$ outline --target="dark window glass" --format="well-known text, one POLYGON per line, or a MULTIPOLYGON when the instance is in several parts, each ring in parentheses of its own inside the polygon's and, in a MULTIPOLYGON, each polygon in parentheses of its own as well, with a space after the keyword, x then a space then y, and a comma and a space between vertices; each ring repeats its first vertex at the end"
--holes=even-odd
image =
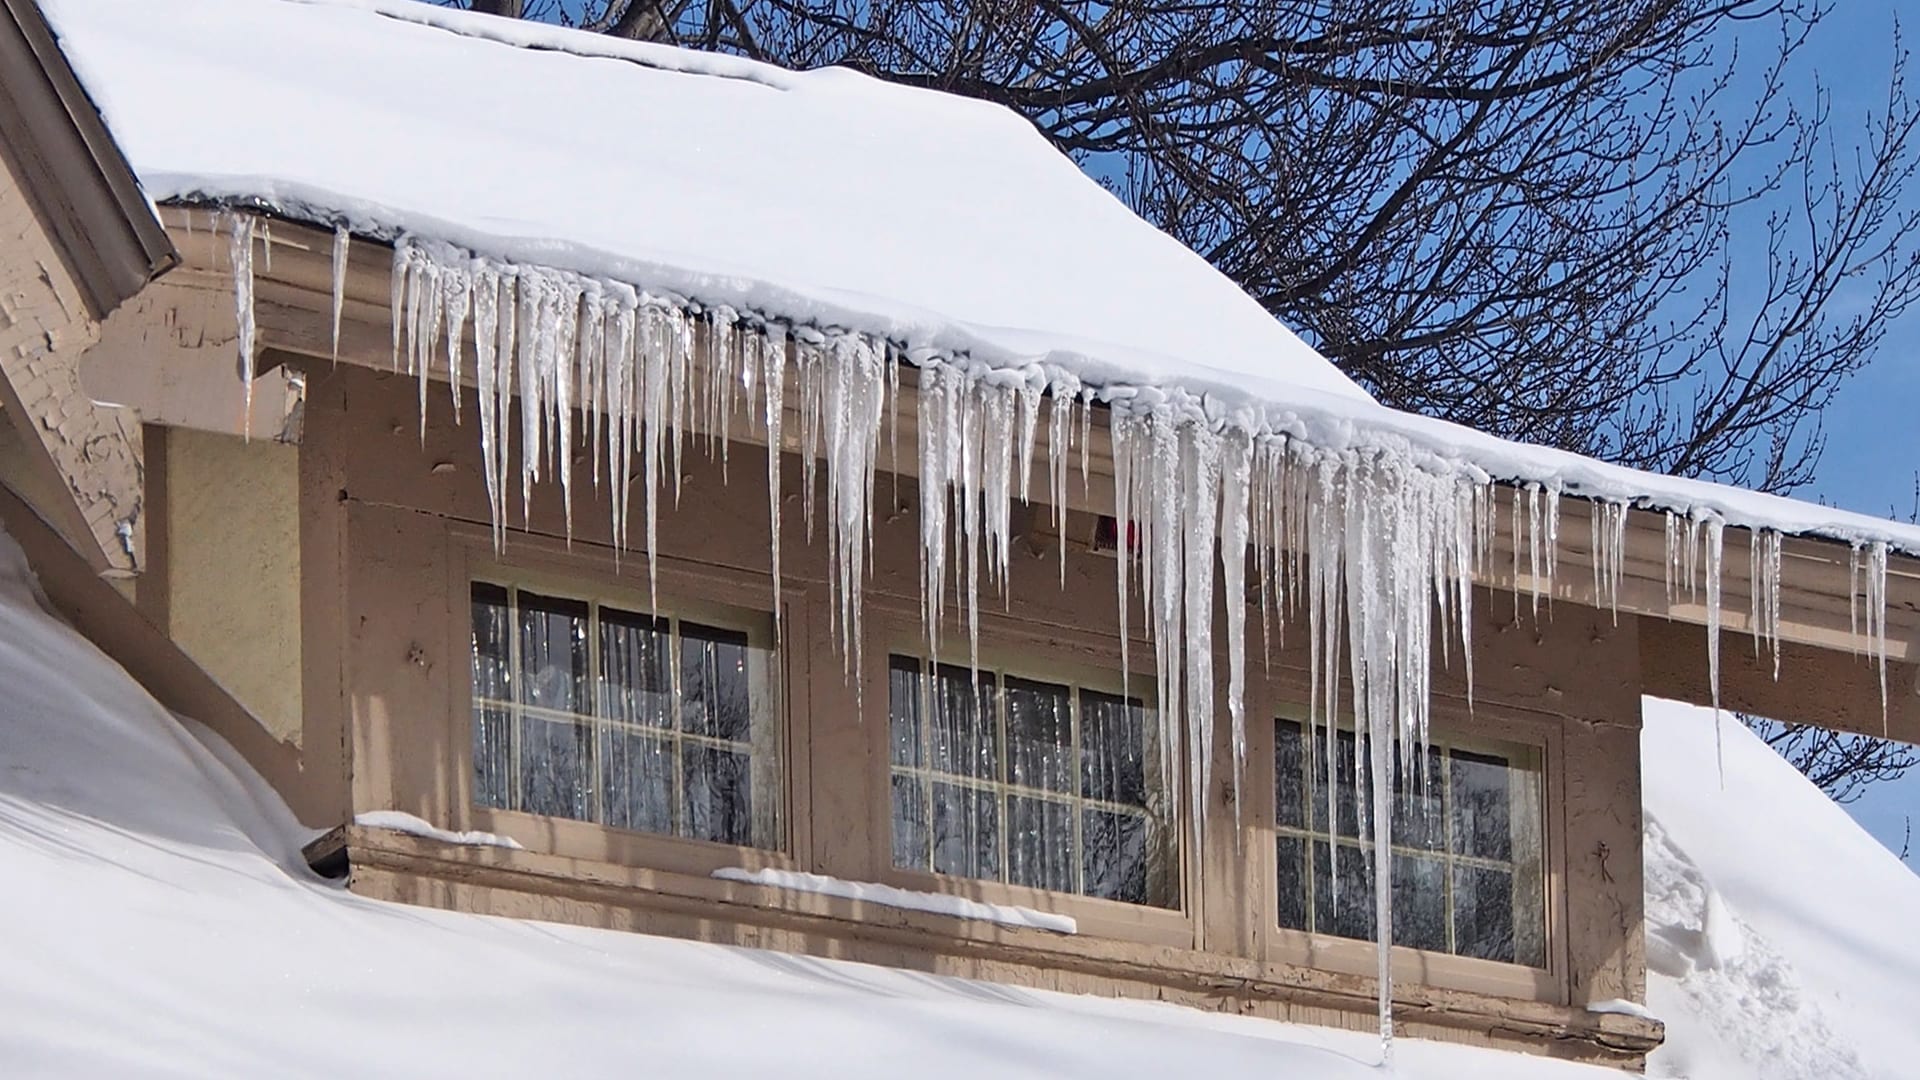
POLYGON ((893 865, 1136 903, 1171 906, 1177 902, 1177 873, 1169 830, 1162 821, 1166 800, 1156 793, 1161 774, 1150 711, 1138 701, 1054 683, 945 666, 929 667, 915 657, 893 656, 888 663, 893 865))
POLYGON ((772 722, 771 652, 739 631, 611 608, 478 582, 472 588, 474 803, 726 844, 777 847, 780 839, 776 800, 768 792, 778 785, 779 750, 772 722))
MULTIPOLYGON (((1393 764, 1392 880, 1394 943, 1417 949, 1544 967, 1545 959, 1538 769, 1510 756, 1458 749, 1437 742, 1419 764, 1405 769, 1397 751, 1393 764)), ((1275 724, 1276 919, 1283 928, 1364 940, 1375 938, 1370 835, 1362 835, 1360 810, 1354 805, 1356 741, 1352 731, 1339 732, 1334 742, 1337 840, 1330 858, 1325 801, 1328 783, 1325 732, 1308 732, 1298 722, 1282 720, 1275 724)))

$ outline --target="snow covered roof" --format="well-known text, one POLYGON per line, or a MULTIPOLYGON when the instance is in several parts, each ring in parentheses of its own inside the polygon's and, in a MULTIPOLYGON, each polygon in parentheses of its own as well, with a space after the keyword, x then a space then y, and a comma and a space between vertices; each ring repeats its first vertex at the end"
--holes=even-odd
POLYGON ((1920 528, 1734 488, 1637 472, 1383 408, 1192 251, 1140 220, 1006 109, 831 69, 799 73, 749 61, 480 16, 406 0, 40 0, 68 56, 154 200, 236 200, 374 235, 428 237, 501 259, 579 272, 786 320, 883 336, 909 347, 1000 369, 1063 368, 1107 401, 1145 400, 1334 450, 1383 446, 1439 466, 1637 506, 1717 515, 1728 524, 1888 545, 1920 554, 1920 528))
POLYGON ((843 325, 997 363, 1038 358, 1122 367, 1129 377, 1168 376, 1201 362, 1222 382, 1261 379, 1361 400, 1361 390, 1198 256, 1135 216, 1013 113, 984 103, 892 85, 841 68, 799 73, 748 61, 467 14, 404 0, 51 0, 43 6, 153 199, 242 197, 372 231, 432 236, 496 256, 594 274, 820 325, 843 325))

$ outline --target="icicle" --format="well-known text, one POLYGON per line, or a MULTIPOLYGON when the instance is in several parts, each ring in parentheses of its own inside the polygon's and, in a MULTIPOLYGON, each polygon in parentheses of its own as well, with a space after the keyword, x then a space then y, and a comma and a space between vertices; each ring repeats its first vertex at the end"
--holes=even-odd
POLYGON ((1759 535, 1765 542, 1766 552, 1761 565, 1764 588, 1765 604, 1765 626, 1773 663, 1773 678, 1778 682, 1781 665, 1781 610, 1780 587, 1783 538, 1776 530, 1763 530, 1759 535))
POLYGON ((484 478, 489 506, 490 525, 496 555, 504 545, 501 505, 501 478, 496 444, 504 435, 502 409, 506 407, 497 392, 496 362, 499 327, 500 278, 496 272, 483 266, 476 271, 473 283, 473 304, 476 387, 484 478))
POLYGON ((251 406, 255 368, 256 323, 255 318, 253 257, 255 220, 251 215, 236 213, 229 218, 229 252, 234 280, 240 375, 243 386, 243 413, 240 419, 244 438, 251 439, 251 406))
MULTIPOLYGON (((1245 703, 1246 663, 1245 621, 1246 613, 1245 578, 1254 447, 1249 437, 1240 431, 1228 431, 1220 465, 1220 556, 1222 560, 1229 670, 1227 699, 1233 754, 1233 782, 1236 844, 1244 843, 1242 809, 1246 796, 1244 785, 1247 740, 1245 703)), ((1202 617, 1211 623, 1210 611, 1202 617)), ((1210 589, 1206 601, 1212 603, 1210 589)))
POLYGON ((451 263, 441 273, 441 299, 447 347, 448 378, 452 401, 453 417, 456 424, 460 423, 463 337, 464 327, 470 311, 472 282, 467 267, 451 263))
POLYGON ((344 223, 336 226, 332 251, 331 296, 331 341, 333 362, 338 363, 346 275, 351 237, 351 232, 344 223))
POLYGON ((1054 518, 1060 584, 1064 589, 1067 539, 1067 470, 1069 450, 1068 442, 1072 428, 1073 394, 1056 375, 1048 401, 1047 466, 1049 485, 1049 498, 1054 518))
POLYGON ((1664 523, 1665 549, 1664 565, 1667 603, 1670 608, 1676 603, 1678 592, 1676 582, 1680 567, 1680 537, 1678 516, 1670 511, 1663 513, 1664 523))
POLYGON ((1885 541, 1875 541, 1868 547, 1869 557, 1866 577, 1867 595, 1867 617, 1873 653, 1878 670, 1880 694, 1883 714, 1883 736, 1889 735, 1889 712, 1887 666, 1886 615, 1889 548, 1885 541))
POLYGON ((776 629, 778 635, 783 602, 781 576, 782 490, 781 467, 785 397, 786 338, 782 327, 770 325, 765 330, 766 337, 761 349, 762 370, 760 379, 763 389, 765 433, 768 447, 767 476, 770 522, 770 559, 776 629))
POLYGON ((1528 484, 1525 489, 1527 497, 1528 521, 1529 576, 1533 617, 1537 623, 1542 590, 1543 572, 1541 545, 1544 538, 1542 500, 1544 492, 1540 485, 1528 484))
MULTIPOLYGON (((849 678, 860 672, 862 651, 860 611, 863 579, 867 570, 865 554, 871 527, 871 495, 882 421, 885 372, 881 355, 870 340, 854 334, 836 338, 826 366, 823 394, 825 447, 828 461, 827 493, 830 545, 830 584, 838 612, 837 623, 849 678)), ((856 698, 863 680, 855 678, 856 698)))
MULTIPOLYGON (((1190 758, 1188 779, 1195 851, 1201 850, 1211 784, 1215 713, 1213 628, 1215 546, 1221 510, 1221 437, 1200 425, 1186 425, 1180 442, 1182 491, 1185 504, 1179 510, 1181 540, 1180 565, 1163 569, 1163 580, 1175 579, 1177 589, 1184 593, 1184 637, 1178 625, 1169 618, 1169 650, 1177 648, 1185 660, 1185 692, 1188 703, 1187 732, 1190 758)), ((1238 606, 1238 597, 1228 594, 1229 609, 1238 606)))

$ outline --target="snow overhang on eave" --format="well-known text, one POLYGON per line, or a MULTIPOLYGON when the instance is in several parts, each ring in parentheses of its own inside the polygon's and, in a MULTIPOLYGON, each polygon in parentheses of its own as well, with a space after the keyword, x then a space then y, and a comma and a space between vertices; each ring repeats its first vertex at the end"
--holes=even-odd
MULTIPOLYGON (((1428 466, 1483 470, 1494 479, 1488 551, 1472 578, 1493 591, 1598 607, 1696 627, 1683 633, 1642 622, 1643 677, 1648 693, 1710 703, 1717 667, 1721 704, 1840 729, 1920 740, 1920 532, 1894 523, 1696 481, 1679 481, 1472 435, 1468 442, 1497 447, 1491 469, 1472 456, 1451 464, 1429 447, 1428 466), (1707 588, 1708 534, 1721 532, 1717 605, 1707 588), (1717 622, 1725 639, 1718 658, 1710 657, 1700 628, 1717 622), (1883 639, 1887 696, 1881 708, 1879 653, 1883 639), (1552 467, 1530 474, 1521 468, 1530 458, 1552 467), (1776 638, 1785 677, 1773 676, 1776 638)), ((280 218, 257 231, 252 283, 258 351, 334 359, 334 232, 280 218)), ((395 366, 392 245, 363 238, 351 244, 339 291, 338 360, 383 370, 395 366)), ((229 212, 170 206, 164 216, 188 264, 166 284, 184 290, 234 292, 229 212)), ((1116 507, 1110 408, 1091 410, 1086 485, 1080 484, 1077 458, 1061 501, 1072 509, 1111 515, 1116 507)), ((1034 503, 1051 504, 1044 424, 1038 432, 1029 495, 1034 503)), ((914 446, 919 424, 917 401, 909 392, 898 402, 899 443, 914 446)), ((1410 417, 1411 423, 1386 430, 1387 439, 1415 445, 1432 422, 1410 417)), ((799 450, 797 406, 789 399, 783 446, 799 450)), ((1367 446, 1365 424, 1350 420, 1342 434, 1350 447, 1367 446)), ((763 432, 742 421, 731 427, 734 439, 765 444, 763 432)), ((918 476, 919 465, 909 452, 898 462, 901 473, 918 476)), ((436 354, 429 375, 445 383, 447 363, 436 354)), ((474 385, 470 366, 460 381, 474 385)))

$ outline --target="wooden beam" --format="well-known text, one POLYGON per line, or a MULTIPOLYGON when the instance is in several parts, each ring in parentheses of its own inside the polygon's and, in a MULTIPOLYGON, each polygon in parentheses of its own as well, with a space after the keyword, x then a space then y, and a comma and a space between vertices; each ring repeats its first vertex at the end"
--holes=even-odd
POLYGON ((129 576, 140 569, 142 517, 139 423, 119 410, 96 405, 81 389, 78 371, 81 355, 97 340, 101 330, 54 236, 27 195, 24 180, 0 153, 0 403, 33 453, 33 466, 67 495, 40 509, 56 523, 97 572, 129 576))
MULTIPOLYGON (((1720 658, 1720 706, 1725 709, 1750 712, 1778 720, 1920 744, 1920 666, 1906 661, 1889 661, 1886 670, 1886 696, 1883 710, 1879 664, 1870 656, 1792 643, 1783 647, 1779 678, 1774 677, 1772 656, 1764 651, 1756 658, 1745 635, 1722 634, 1720 658)), ((1706 641, 1699 628, 1652 618, 1640 619, 1640 660, 1643 689, 1646 694, 1704 705, 1712 705, 1706 641)))
POLYGON ((179 275, 154 284, 107 320, 100 341, 82 357, 80 375, 85 392, 96 400, 110 401, 136 412, 143 422, 215 433, 297 443, 304 404, 305 376, 277 365, 260 365, 250 400, 239 374, 237 315, 231 296, 192 282, 192 275, 179 275))
POLYGON ((178 260, 165 232, 98 113, 77 80, 33 0, 0 0, 0 133, 0 149, 34 201, 92 318, 99 320, 178 260))

